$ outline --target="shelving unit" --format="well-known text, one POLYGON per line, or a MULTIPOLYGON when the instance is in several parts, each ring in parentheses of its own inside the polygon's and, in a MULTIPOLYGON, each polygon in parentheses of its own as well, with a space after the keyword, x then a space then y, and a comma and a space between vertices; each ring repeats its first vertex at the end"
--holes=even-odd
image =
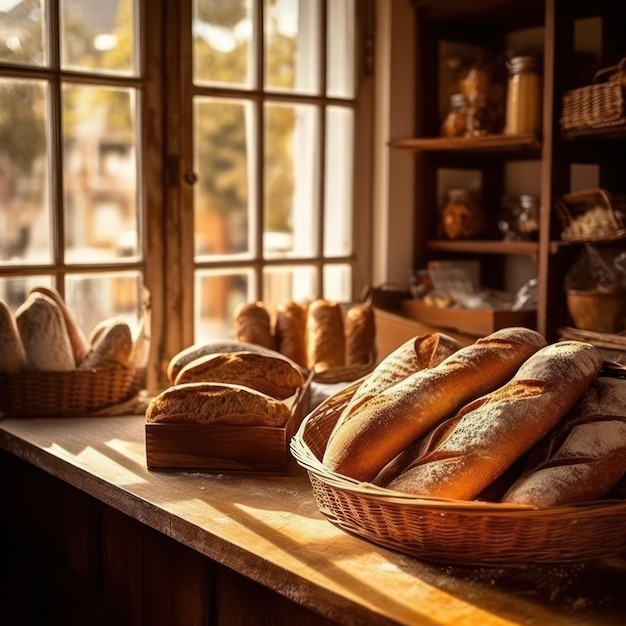
POLYGON ((558 329, 570 321, 563 287, 565 276, 582 247, 561 241, 562 224, 554 208, 556 198, 572 190, 579 182, 572 177, 572 164, 597 165, 598 185, 623 193, 626 183, 623 171, 626 129, 561 134, 560 113, 563 93, 581 85, 581 64, 577 62, 577 38, 590 26, 598 42, 597 66, 608 65, 626 54, 623 35, 626 25, 620 0, 601 0, 591 3, 578 0, 413 0, 416 23, 417 84, 425 86, 418 94, 414 137, 393 138, 389 143, 390 150, 411 150, 415 155, 414 268, 422 268, 432 259, 481 260, 481 280, 486 288, 504 289, 506 280, 505 265, 515 257, 531 257, 538 282, 538 302, 535 328, 550 340, 556 340, 558 329), (522 43, 526 32, 539 39, 543 58, 542 133, 526 135, 493 134, 476 137, 441 138, 439 73, 442 42, 480 47, 498 58, 525 53, 522 43), (443 240, 438 225, 441 191, 438 187, 438 174, 443 170, 474 170, 480 173, 483 204, 490 228, 481 240, 443 240), (541 204, 538 241, 505 241, 495 228, 506 190, 507 165, 516 162, 531 162, 538 172, 537 186, 541 204))

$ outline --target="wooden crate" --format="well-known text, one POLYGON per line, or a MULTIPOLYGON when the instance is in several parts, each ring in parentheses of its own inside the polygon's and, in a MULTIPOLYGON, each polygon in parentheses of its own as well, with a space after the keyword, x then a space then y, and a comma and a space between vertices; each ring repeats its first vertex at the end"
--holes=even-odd
POLYGON ((230 425, 226 424, 160 423, 145 423, 146 458, 148 470, 173 470, 207 472, 223 472, 277 474, 284 474, 291 456, 289 447, 291 439, 309 409, 311 376, 294 399, 286 401, 292 403, 290 417, 284 427, 230 425))

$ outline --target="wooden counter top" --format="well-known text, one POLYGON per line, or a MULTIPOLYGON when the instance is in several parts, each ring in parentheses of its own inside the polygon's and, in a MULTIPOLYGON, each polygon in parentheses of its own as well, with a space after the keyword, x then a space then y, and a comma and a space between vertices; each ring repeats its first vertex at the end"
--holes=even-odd
POLYGON ((292 460, 287 476, 254 476, 215 474, 150 472, 146 469, 143 415, 107 418, 0 420, 0 447, 152 528, 339 624, 405 624, 471 626, 607 624, 623 624, 626 618, 626 560, 617 557, 608 561, 581 564, 503 568, 466 568, 429 564, 379 547, 333 526, 317 509, 306 473, 292 460))

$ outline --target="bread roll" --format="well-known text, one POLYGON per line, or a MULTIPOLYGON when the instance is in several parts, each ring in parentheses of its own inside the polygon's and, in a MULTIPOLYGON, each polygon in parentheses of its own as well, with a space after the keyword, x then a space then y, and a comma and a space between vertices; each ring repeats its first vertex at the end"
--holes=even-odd
POLYGON ((545 506, 555 506, 599 499, 618 483, 626 471, 626 381, 614 378, 601 377, 594 381, 563 422, 553 433, 531 451, 527 466, 521 476, 509 489, 502 499, 503 502, 545 506))
POLYGON ((346 354, 345 359, 346 365, 359 365, 366 364, 373 359, 376 349, 376 334, 374 308, 368 303, 350 307, 347 311, 344 320, 346 343, 346 354))
POLYGON ((198 358, 214 354, 239 352, 246 351, 248 352, 253 351, 272 356, 279 356, 277 351, 254 344, 237 341, 230 341, 226 342, 217 341, 198 344, 194 344, 183 349, 171 358, 168 364, 167 373, 168 381, 173 385, 179 373, 185 366, 198 358))
POLYGON ((603 358, 594 346, 583 342, 563 341, 543 348, 530 357, 519 369, 511 380, 496 390, 467 404, 454 416, 439 426, 430 436, 423 452, 415 463, 387 485, 391 489, 422 496, 467 500, 473 499, 557 425, 597 376, 603 364, 603 358))
POLYGON ((14 316, 8 305, 4 300, 0 299, 0 374, 11 375, 17 374, 26 368, 27 363, 25 351, 20 338, 14 316))
POLYGON ((503 329, 458 350, 435 367, 415 372, 372 398, 365 398, 341 415, 342 425, 331 437, 322 460, 328 469, 364 481, 371 481, 385 465, 412 443, 444 419, 455 413, 467 402, 498 387, 508 380, 529 356, 547 344, 542 335, 529 329, 516 327, 503 329))
POLYGON ((307 316, 306 338, 307 344, 307 362, 308 368, 317 372, 323 372, 329 369, 345 365, 345 337, 343 311, 338 303, 322 299, 317 299, 309 305, 307 316))
POLYGON ((16 323, 25 352, 27 361, 27 367, 32 370, 58 372, 70 371, 75 369, 75 358, 62 312, 54 301, 46 295, 39 293, 32 293, 17 310, 15 315, 16 323))
POLYGON ((302 367, 307 368, 306 345, 306 323, 307 309, 306 305, 300 304, 292 301, 288 301, 279 305, 276 316, 275 327, 275 338, 277 351, 286 356, 302 367))
POLYGON ((233 315, 234 323, 235 338, 241 342, 256 344, 271 349, 275 349, 275 341, 271 329, 271 321, 269 313, 262 302, 258 301, 256 302, 242 302, 236 308, 233 315))
POLYGON ((221 382, 237 384, 254 389, 274 398, 282 400, 294 395, 297 391, 303 387, 305 381, 301 370, 290 361, 278 355, 274 356, 265 355, 257 352, 243 352, 214 354, 198 358, 185 366, 175 379, 175 385, 194 382, 221 382))
POLYGON ((105 325, 101 324, 101 330, 90 353, 79 366, 80 370, 96 369, 111 369, 129 367, 133 344, 132 334, 129 325, 123 319, 111 318, 105 325))
POLYGON ((56 303, 63 316, 72 348, 76 365, 80 364, 90 351, 91 347, 86 337, 72 313, 66 305, 64 300, 58 291, 52 287, 42 286, 34 286, 29 293, 40 293, 49 297, 56 303))
POLYGON ((200 382, 172 386, 166 389, 150 401, 145 414, 147 422, 174 423, 214 423, 244 425, 284 426, 290 417, 290 410, 287 404, 255 390, 233 384, 200 382))

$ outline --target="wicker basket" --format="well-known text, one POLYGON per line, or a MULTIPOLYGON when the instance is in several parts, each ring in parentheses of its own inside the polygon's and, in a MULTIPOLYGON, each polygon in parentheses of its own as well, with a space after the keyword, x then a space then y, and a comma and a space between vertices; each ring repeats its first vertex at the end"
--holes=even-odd
POLYGON ((143 388, 145 376, 145 369, 118 368, 102 370, 75 370, 67 372, 29 372, 12 376, 0 375, 0 411, 11 417, 63 417, 88 414, 112 406, 130 399, 143 388))
POLYGON ((584 561, 612 556, 626 549, 626 502, 609 500, 570 506, 536 508, 525 506, 422 498, 359 482, 327 470, 321 461, 330 433, 343 409, 360 383, 356 382, 325 401, 306 417, 291 443, 292 455, 307 470, 320 511, 333 523, 347 531, 384 547, 429 561, 444 563, 493 566, 584 561))
POLYGON ((577 243, 594 242, 598 243, 616 241, 626 237, 626 209, 622 198, 615 198, 605 188, 589 189, 566 194, 558 198, 555 206, 563 226, 561 237, 566 241, 577 243))
POLYGON ((561 119, 561 127, 565 131, 598 130, 616 128, 626 126, 626 108, 624 96, 624 87, 626 83, 626 57, 617 65, 605 68, 596 73, 593 84, 566 92, 563 97, 563 105, 561 119))
POLYGON ((375 368, 377 361, 376 353, 372 353, 368 361, 362 364, 348 365, 331 368, 327 370, 319 372, 315 372, 313 376, 313 381, 319 383, 327 383, 352 382, 357 380, 370 373, 375 368))

